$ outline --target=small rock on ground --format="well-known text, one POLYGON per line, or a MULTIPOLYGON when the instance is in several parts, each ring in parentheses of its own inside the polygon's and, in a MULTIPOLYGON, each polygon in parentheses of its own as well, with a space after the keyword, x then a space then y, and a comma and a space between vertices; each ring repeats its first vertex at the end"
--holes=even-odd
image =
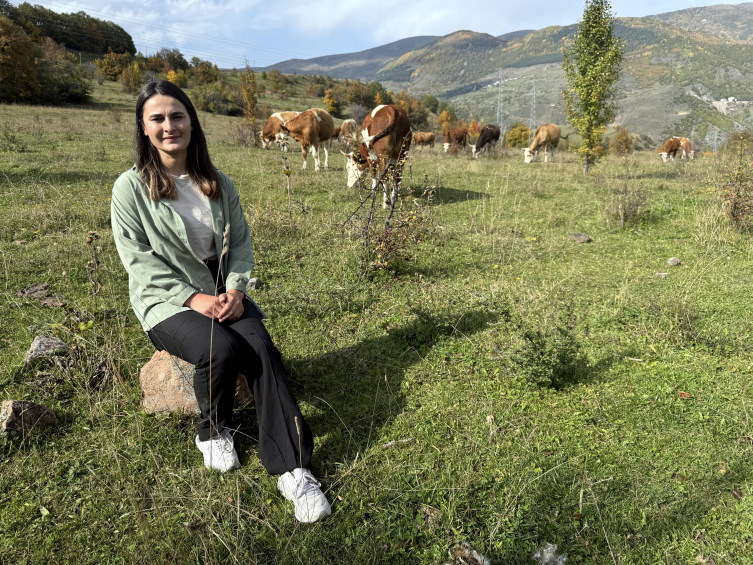
POLYGON ((682 263, 680 259, 676 257, 672 257, 667 261, 667 265, 671 267, 680 266, 682 263))
POLYGON ((25 287, 16 291, 16 296, 21 297, 25 297, 35 299, 42 299, 48 295, 49 288, 49 284, 46 282, 43 282, 25 287))
POLYGON ((568 235, 568 239, 575 241, 579 243, 587 243, 592 241, 592 238, 588 234, 582 233, 572 233, 568 235))
POLYGON ((662 279, 667 277, 668 275, 668 273, 656 273, 655 276, 662 279))
POLYGON ((256 290, 260 288, 261 284, 259 279, 255 277, 251 278, 250 278, 248 283, 247 284, 247 290, 256 290))
POLYGON ((16 435, 18 434, 25 435, 35 428, 58 424, 58 420, 53 412, 44 406, 26 401, 12 400, 8 400, 3 402, 0 408, 0 434, 16 435))
POLYGON ((28 244, 28 241, 24 240, 15 240, 11 243, 14 245, 21 246, 19 245, 24 245, 28 244))
POLYGON ((61 302, 57 296, 52 296, 43 299, 39 302, 41 306, 49 308, 60 306, 62 306, 64 303, 61 302))
POLYGON ((68 344, 56 337, 44 336, 36 336, 24 357, 24 364, 32 364, 45 358, 56 354, 60 352, 67 351, 69 348, 68 344))

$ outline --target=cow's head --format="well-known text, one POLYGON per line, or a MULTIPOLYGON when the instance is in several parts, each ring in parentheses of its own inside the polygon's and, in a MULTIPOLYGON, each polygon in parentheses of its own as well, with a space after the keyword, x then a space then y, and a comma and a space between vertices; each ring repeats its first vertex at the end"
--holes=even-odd
POLYGON ((524 151, 524 155, 525 163, 529 163, 533 162, 534 158, 534 153, 531 152, 530 148, 525 148, 524 151))
POLYGON ((446 142, 444 143, 443 144, 444 151, 445 153, 449 150, 450 146, 450 143, 446 142))
POLYGON ((355 152, 347 153, 340 151, 346 157, 346 161, 345 165, 347 174, 347 187, 352 188, 356 185, 366 169, 368 165, 361 162, 360 156, 356 156, 355 152))
POLYGON ((662 152, 660 153, 663 163, 667 163, 669 161, 669 157, 667 152, 662 152))
POLYGON ((472 152, 472 158, 476 158, 477 152, 476 145, 474 144, 472 145, 470 145, 472 152))
POLYGON ((261 133, 259 135, 263 150, 264 149, 269 149, 269 148, 274 140, 275 139, 269 139, 265 138, 261 133))
POLYGON ((689 159, 692 160, 694 159, 695 155, 695 151, 693 150, 692 149, 689 153, 689 159))

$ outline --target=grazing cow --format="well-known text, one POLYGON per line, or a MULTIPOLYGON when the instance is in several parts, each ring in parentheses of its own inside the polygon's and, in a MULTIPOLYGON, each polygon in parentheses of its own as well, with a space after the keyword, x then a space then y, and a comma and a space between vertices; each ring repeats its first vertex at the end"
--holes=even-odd
POLYGON ((490 147, 494 147, 499 140, 501 134, 499 126, 494 125, 485 125, 482 129, 475 145, 471 145, 472 153, 472 158, 477 158, 483 148, 486 153, 490 147))
MULTIPOLYGON (((524 150, 525 162, 530 163, 538 159, 538 153, 539 149, 543 148, 545 155, 545 162, 547 162, 549 150, 551 150, 551 160, 554 162, 556 150, 561 137, 561 131, 560 127, 554 124, 545 124, 537 128, 532 139, 530 146, 524 150)), ((562 138, 567 140, 567 137, 562 138)))
POLYGON ((290 120, 298 116, 299 112, 290 111, 286 112, 280 112, 272 114, 265 125, 260 135, 261 142, 264 149, 268 149, 274 141, 281 142, 285 137, 285 133, 283 133, 281 127, 290 120))
POLYGON ((681 157, 683 159, 694 160, 695 152, 692 148, 691 142, 686 138, 680 136, 680 148, 682 152, 681 157))
POLYGON ((301 146, 303 162, 302 170, 307 169, 307 155, 309 148, 314 157, 315 171, 320 172, 320 162, 319 151, 320 147, 324 149, 325 155, 324 169, 328 169, 328 152, 334 130, 334 123, 332 117, 325 109, 317 109, 306 110, 280 127, 282 131, 291 135, 301 146))
MULTIPOLYGON (((682 138, 676 137, 672 137, 664 143, 664 145, 659 148, 661 157, 663 162, 665 163, 671 160, 674 161, 675 157, 682 147, 682 138)), ((689 141, 688 146, 689 148, 689 141)))
POLYGON ((461 128, 453 129, 448 131, 443 144, 444 151, 447 152, 452 144, 456 144, 461 147, 465 147, 469 139, 469 134, 465 130, 461 128))
MULTIPOLYGON (((359 135, 357 150, 348 154, 343 153, 346 157, 347 185, 350 189, 356 184, 368 167, 372 180, 372 189, 376 189, 380 180, 379 175, 389 165, 392 169, 392 177, 396 190, 399 188, 405 157, 410 147, 413 135, 407 113, 397 105, 379 105, 364 118, 359 135)), ((385 208, 390 207, 392 200, 383 184, 384 199, 383 204, 385 208)))
POLYGON ((412 144, 415 146, 428 146, 432 149, 434 147, 436 136, 433 132, 414 132, 413 135, 412 144))
POLYGON ((353 147, 357 146, 358 142, 357 138, 358 134, 358 126, 355 120, 349 119, 344 121, 341 125, 341 141, 346 144, 352 145, 353 147))

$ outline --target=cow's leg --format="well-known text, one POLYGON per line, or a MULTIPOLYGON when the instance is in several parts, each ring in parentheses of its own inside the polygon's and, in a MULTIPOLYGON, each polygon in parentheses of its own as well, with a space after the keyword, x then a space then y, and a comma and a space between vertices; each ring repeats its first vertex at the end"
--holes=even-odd
POLYGON ((331 147, 332 139, 330 139, 325 142, 322 145, 325 154, 324 169, 328 171, 328 155, 330 147, 331 147))
POLYGON ((303 163, 302 166, 302 170, 306 170, 307 168, 307 163, 308 147, 307 147, 303 145, 301 147, 301 151, 303 163))
POLYGON ((552 155, 551 160, 553 162, 555 162, 556 150, 555 146, 554 148, 553 146, 551 150, 552 155))
POLYGON ((311 145, 310 150, 311 154, 313 155, 314 159, 315 172, 319 172, 320 170, 320 161, 318 149, 319 149, 319 145, 316 143, 311 145))

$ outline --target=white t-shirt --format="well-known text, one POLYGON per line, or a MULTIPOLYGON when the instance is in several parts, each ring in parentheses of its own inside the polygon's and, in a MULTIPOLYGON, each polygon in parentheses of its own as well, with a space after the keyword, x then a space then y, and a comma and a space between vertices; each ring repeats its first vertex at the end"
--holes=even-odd
POLYGON ((215 259, 217 255, 213 229, 213 221, 209 199, 191 180, 188 174, 179 176, 171 175, 177 188, 177 197, 171 201, 171 205, 182 219, 185 227, 188 240, 194 253, 202 260, 215 259))

